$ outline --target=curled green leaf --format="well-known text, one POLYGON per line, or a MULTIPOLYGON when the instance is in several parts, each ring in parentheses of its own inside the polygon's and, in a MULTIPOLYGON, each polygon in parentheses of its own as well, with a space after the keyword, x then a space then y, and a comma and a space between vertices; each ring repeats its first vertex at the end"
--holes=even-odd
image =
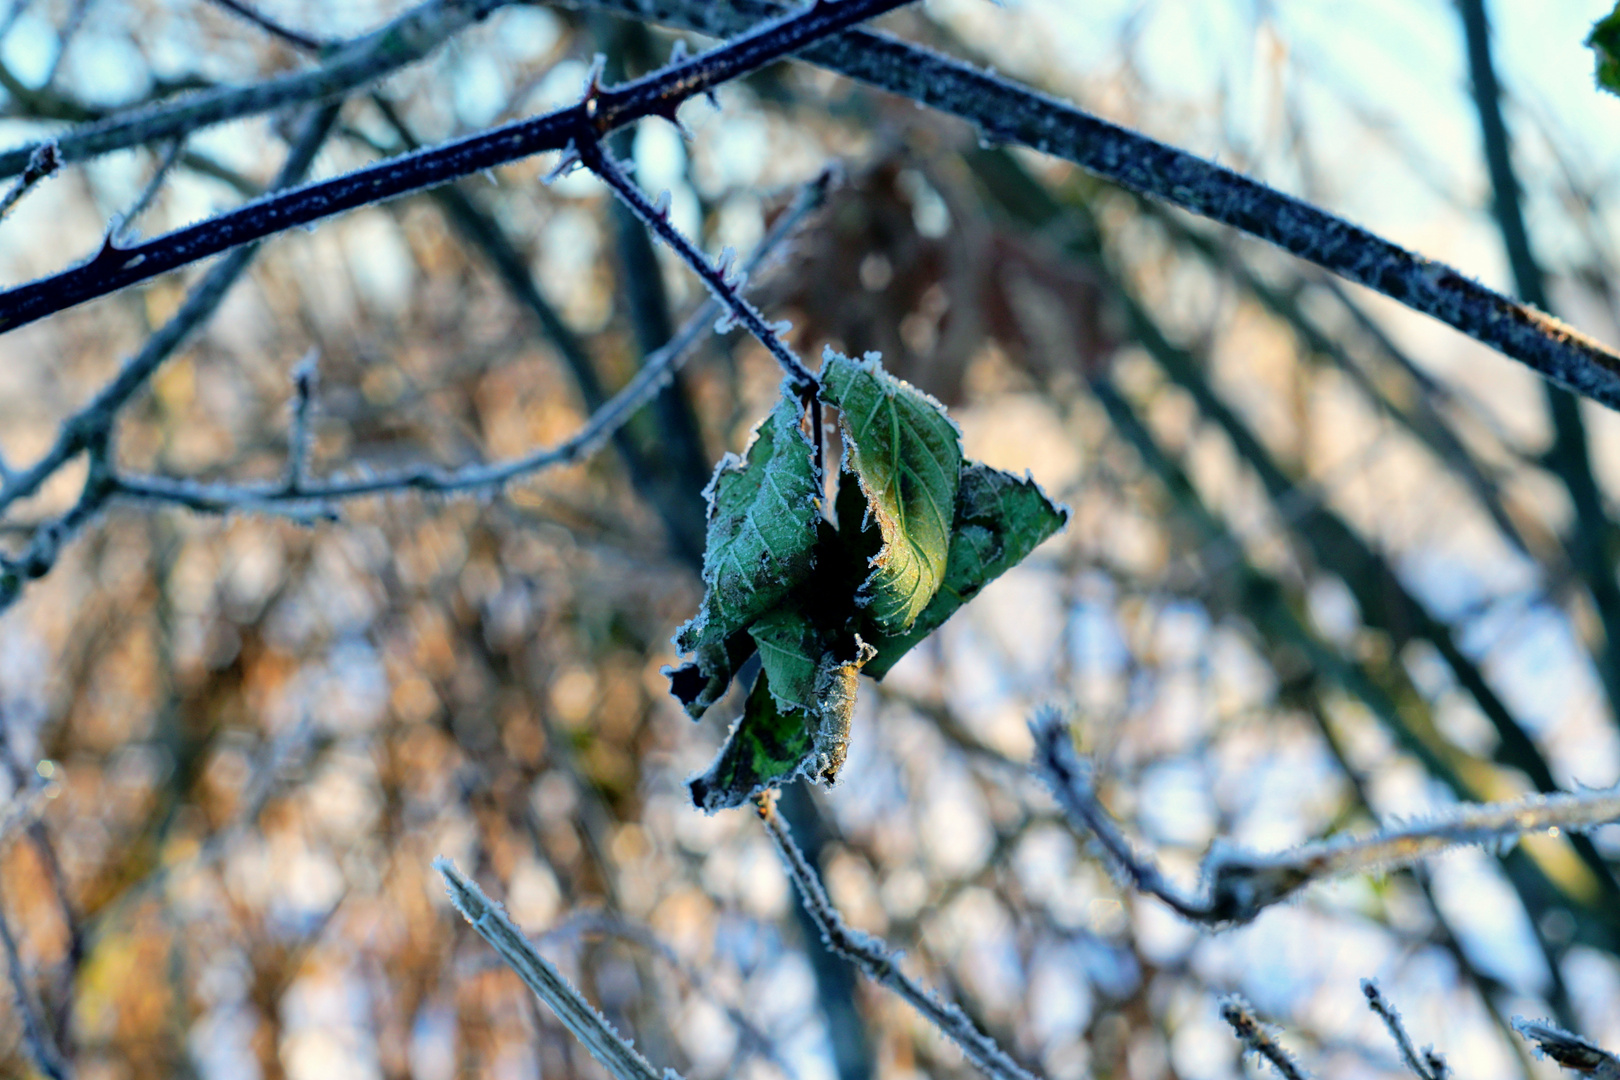
MULTIPOLYGON (((793 688, 782 694, 773 680, 771 654, 762 643, 761 657, 765 662, 739 719, 710 768, 687 781, 694 804, 708 812, 742 805, 766 788, 777 786, 802 774, 831 785, 845 762, 859 670, 874 654, 871 648, 855 638, 852 658, 840 659, 835 649, 824 650, 813 664, 805 664, 802 655, 789 659, 785 670, 793 688), (785 703, 802 695, 809 698, 803 708, 785 703), (803 694, 806 665, 810 671, 807 694, 803 694)), ((813 628, 777 627, 782 637, 798 632, 814 633, 813 628)))
POLYGON ((752 641, 744 632, 763 615, 782 603, 809 575, 814 565, 818 490, 811 446, 799 427, 802 405, 786 386, 773 412, 760 423, 742 459, 729 454, 721 461, 705 493, 708 503, 708 524, 703 573, 706 591, 699 614, 680 628, 673 642, 681 653, 694 653, 693 662, 667 672, 672 690, 695 719, 723 695, 735 671, 752 651, 752 641))
POLYGON ((884 542, 870 562, 871 572, 863 586, 873 624, 886 634, 906 631, 937 593, 944 577, 962 461, 959 431, 936 400, 884 371, 875 353, 856 361, 828 349, 821 373, 821 398, 840 409, 846 468, 854 473, 884 542))
POLYGON ((1039 544, 1062 528, 1068 517, 1067 509, 1053 503, 1033 480, 971 462, 963 466, 955 509, 952 536, 943 583, 931 602, 905 633, 875 637, 873 643, 878 653, 865 670, 871 677, 882 678, 900 657, 935 630, 993 580, 1029 555, 1039 544))
POLYGON ((743 713, 710 768, 687 782, 694 804, 708 813, 743 804, 770 784, 792 776, 802 766, 813 745, 814 730, 806 713, 782 708, 770 690, 767 672, 762 671, 749 695, 743 713))

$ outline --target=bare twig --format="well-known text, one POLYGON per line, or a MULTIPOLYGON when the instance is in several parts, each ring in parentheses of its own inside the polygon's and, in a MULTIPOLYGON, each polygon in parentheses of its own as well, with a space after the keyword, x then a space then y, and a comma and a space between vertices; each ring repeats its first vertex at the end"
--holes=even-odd
POLYGON ((1207 903, 1187 896, 1167 880, 1152 859, 1139 854, 1098 799, 1092 782, 1090 764, 1075 753, 1061 714, 1056 709, 1039 710, 1029 726, 1036 742, 1036 767, 1071 820, 1095 836, 1116 871, 1136 890, 1157 897, 1185 918, 1199 922, 1214 921, 1207 903))
POLYGON ((756 803, 761 818, 787 872, 795 884, 803 904, 822 933, 825 945, 857 966, 869 977, 893 990, 960 1047, 968 1059, 985 1074, 997 1080, 1036 1080, 1035 1076, 1012 1059, 996 1042, 977 1028, 959 1006, 944 1001, 906 975, 899 966, 900 955, 880 939, 847 927, 827 896, 818 877, 775 810, 775 792, 765 792, 756 803))
POLYGON ((283 487, 290 496, 298 494, 306 481, 311 447, 310 416, 314 406, 314 398, 318 383, 319 352, 312 348, 293 370, 294 391, 289 439, 287 468, 283 487))
POLYGON ((1251 1006, 1240 997, 1233 995, 1222 1001, 1220 1008, 1222 1017, 1233 1029, 1246 1051, 1255 1053, 1270 1063, 1284 1080, 1305 1080, 1309 1076, 1275 1040, 1254 1015, 1251 1006))
MULTIPOLYGON (((725 312, 715 326, 716 333, 724 333, 740 322, 777 360, 809 410, 816 476, 824 476, 824 444, 819 401, 815 395, 820 382, 781 338, 788 325, 768 323, 758 309, 742 297, 741 290, 746 284, 746 270, 732 272, 734 252, 728 247, 713 264, 673 225, 666 206, 653 204, 614 161, 605 144, 590 138, 582 138, 576 145, 576 152, 585 166, 598 175, 653 233, 670 245, 701 280, 725 312)), ((587 96, 596 93, 593 86, 587 96)))
POLYGON ((589 909, 576 912, 546 932, 535 937, 535 944, 576 939, 592 933, 633 944, 656 955, 676 973, 678 977, 692 989, 707 996, 721 1006, 751 1052, 767 1060, 790 1080, 796 1080, 797 1073, 782 1056, 774 1041, 740 1009, 723 998, 701 969, 689 965, 673 949, 647 926, 599 909, 589 909))
POLYGON ((729 330, 734 322, 742 325, 761 342, 788 374, 799 393, 811 392, 818 384, 815 376, 781 339, 779 326, 768 324, 759 310, 741 296, 740 291, 746 284, 746 273, 732 271, 733 254, 729 249, 713 264, 671 223, 667 207, 654 205, 624 173, 603 145, 591 139, 576 146, 576 151, 584 165, 599 176, 615 193, 653 232, 676 252, 726 311, 716 328, 719 333, 729 330))
POLYGON ((259 28, 269 34, 303 50, 314 52, 319 52, 334 45, 330 40, 317 38, 291 28, 270 17, 255 7, 237 0, 210 0, 214 5, 259 28))
POLYGON ((15 834, 29 829, 39 821, 45 805, 58 791, 39 771, 25 770, 12 759, 13 792, 3 811, 0 811, 0 854, 9 847, 15 834))
POLYGON ((433 864, 445 880, 452 903, 480 935, 501 955, 529 988, 556 1014, 593 1055, 618 1080, 679 1080, 672 1068, 661 1076, 567 980, 555 966, 544 959, 498 904, 491 901, 477 885, 462 875, 448 858, 438 857, 433 864))
POLYGON ((42 88, 48 88, 55 82, 72 41, 82 26, 91 0, 73 0, 73 4, 57 33, 57 45, 56 50, 42 83, 42 88))
POLYGON ((177 137, 169 142, 159 159, 155 171, 133 205, 112 224, 110 231, 115 245, 121 245, 136 235, 136 222, 153 201, 173 166, 181 159, 185 144, 184 138, 177 137))
POLYGON ((1546 1021, 1531 1021, 1515 1016, 1512 1024, 1525 1038, 1536 1044, 1537 1052, 1552 1059, 1565 1068, 1592 1077, 1596 1080, 1620 1080, 1620 1058, 1590 1041, 1546 1021))
POLYGON ((1361 988, 1371 1010, 1382 1020, 1396 1044, 1404 1062, 1422 1080, 1445 1080, 1449 1070, 1442 1056, 1430 1046, 1420 1053, 1413 1044, 1396 1009, 1384 997, 1374 980, 1362 979, 1361 988))
POLYGON ((1091 768, 1074 750, 1060 712, 1049 708, 1038 711, 1030 725, 1036 744, 1036 768, 1073 822, 1096 836, 1114 866, 1134 889, 1156 896, 1190 921, 1213 925, 1244 923, 1312 882, 1346 874, 1415 863, 1431 855, 1462 845, 1497 845, 1527 834, 1579 831, 1620 819, 1620 787, 1530 798, 1512 803, 1464 804, 1424 822, 1385 829, 1369 835, 1309 843, 1277 853, 1260 854, 1217 843, 1203 861, 1206 897, 1192 898, 1170 884, 1150 857, 1139 855, 1098 798, 1091 780, 1091 768))

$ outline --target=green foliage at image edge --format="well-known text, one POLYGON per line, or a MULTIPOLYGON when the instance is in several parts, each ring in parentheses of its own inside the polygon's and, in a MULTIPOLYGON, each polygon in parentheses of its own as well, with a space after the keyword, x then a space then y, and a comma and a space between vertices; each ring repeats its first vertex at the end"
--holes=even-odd
POLYGON ((1598 87, 1620 95, 1620 3, 1608 16, 1595 23, 1585 43, 1596 53, 1596 79, 1598 87))

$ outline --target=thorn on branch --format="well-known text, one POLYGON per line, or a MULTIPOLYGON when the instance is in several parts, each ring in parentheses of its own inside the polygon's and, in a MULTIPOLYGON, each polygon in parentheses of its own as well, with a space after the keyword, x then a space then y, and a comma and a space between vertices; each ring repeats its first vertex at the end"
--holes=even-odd
POLYGON ((542 183, 549 186, 570 175, 582 166, 581 158, 575 147, 574 141, 571 139, 562 151, 558 163, 546 174, 542 178, 542 183))

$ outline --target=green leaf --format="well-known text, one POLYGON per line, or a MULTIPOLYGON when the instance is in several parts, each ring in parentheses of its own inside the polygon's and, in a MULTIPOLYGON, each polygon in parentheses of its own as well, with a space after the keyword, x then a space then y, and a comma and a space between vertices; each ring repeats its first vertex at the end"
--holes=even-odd
POLYGON ((816 685, 823 655, 827 650, 824 634, 795 605, 785 605, 762 616, 749 630, 757 646, 764 669, 770 679, 776 700, 781 707, 809 712, 816 708, 816 685))
POLYGON ((820 376, 822 399, 840 409, 847 468, 854 471, 883 541, 862 590, 870 600, 870 619, 883 633, 896 634, 908 629, 938 591, 944 576, 962 461, 959 431, 936 400, 884 371, 874 353, 857 362, 828 349, 820 376))
POLYGON ((1596 79, 1599 87, 1620 94, 1620 3, 1608 16, 1595 23, 1586 43, 1596 54, 1596 79))
POLYGON ((1020 562, 1042 542, 1064 526, 1068 510, 1052 503, 1031 478, 1022 478, 975 462, 964 465, 955 508, 953 532, 942 588, 905 633, 874 637, 877 656, 866 667, 866 673, 880 679, 904 654, 944 623, 954 612, 1005 571, 1020 562))
MULTIPOLYGON (((695 805, 708 812, 742 805, 762 790, 779 785, 802 773, 825 784, 833 783, 845 760, 860 667, 873 656, 873 650, 855 638, 852 660, 839 660, 832 649, 822 652, 818 661, 807 666, 813 671, 805 708, 790 706, 785 700, 802 696, 803 654, 790 657, 774 653, 761 641, 762 668, 738 722, 710 768, 687 782, 695 805), (783 694, 774 681, 773 656, 788 663, 775 669, 787 672, 794 685, 783 694)), ((801 619, 803 628, 779 625, 764 632, 786 642, 795 632, 814 637, 815 629, 801 619)))
POLYGON ((693 662, 667 671, 673 692, 695 719, 723 695, 736 669, 752 652, 752 640, 743 632, 762 615, 781 604, 813 569, 819 491, 810 443, 799 428, 802 405, 786 386, 773 412, 760 423, 743 458, 728 454, 720 463, 705 493, 709 507, 703 578, 707 589, 699 614, 680 628, 673 642, 680 652, 696 654, 693 662))

